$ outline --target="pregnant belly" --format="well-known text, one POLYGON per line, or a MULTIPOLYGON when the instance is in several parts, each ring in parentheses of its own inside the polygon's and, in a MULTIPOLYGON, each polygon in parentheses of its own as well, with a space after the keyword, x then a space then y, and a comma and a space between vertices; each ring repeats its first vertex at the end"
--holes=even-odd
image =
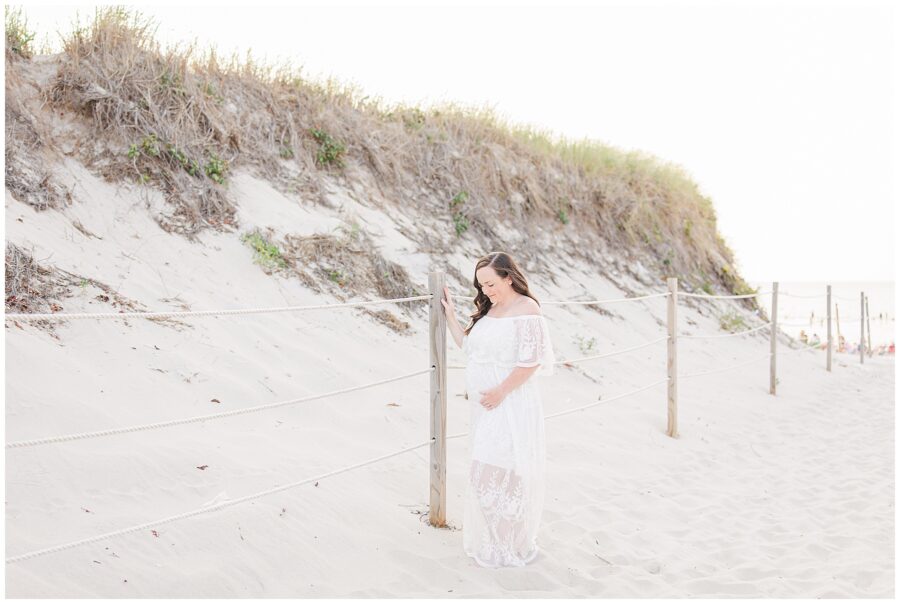
POLYGON ((510 468, 515 466, 514 448, 508 415, 509 410, 510 394, 498 407, 488 410, 481 403, 482 392, 501 384, 512 368, 494 364, 471 363, 467 365, 466 376, 467 395, 470 407, 470 433, 472 458, 495 466, 510 468))
POLYGON ((470 401, 474 399, 476 402, 480 399, 476 395, 482 390, 486 390, 492 388, 501 384, 511 372, 512 368, 497 364, 475 363, 469 362, 466 367, 466 390, 470 401))

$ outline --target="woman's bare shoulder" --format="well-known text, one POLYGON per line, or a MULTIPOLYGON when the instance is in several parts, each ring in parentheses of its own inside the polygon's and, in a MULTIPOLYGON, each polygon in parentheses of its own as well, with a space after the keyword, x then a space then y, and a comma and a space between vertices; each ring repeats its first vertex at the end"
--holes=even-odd
POLYGON ((518 303, 515 314, 518 315, 542 314, 540 305, 532 298, 528 296, 522 295, 522 299, 518 303))

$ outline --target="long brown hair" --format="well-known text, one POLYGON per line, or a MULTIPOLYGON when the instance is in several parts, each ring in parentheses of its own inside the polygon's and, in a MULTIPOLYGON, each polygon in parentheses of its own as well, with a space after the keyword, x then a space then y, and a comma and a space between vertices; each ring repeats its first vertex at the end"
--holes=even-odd
POLYGON ((477 270, 486 267, 491 267, 502 278, 512 278, 511 287, 518 293, 529 297, 540 303, 530 291, 527 280, 515 260, 508 254, 504 252, 492 252, 480 258, 476 264, 473 284, 478 293, 474 300, 477 310, 470 316, 472 320, 463 333, 468 334, 477 322, 486 315, 493 304, 488 296, 483 293, 477 278, 477 270))

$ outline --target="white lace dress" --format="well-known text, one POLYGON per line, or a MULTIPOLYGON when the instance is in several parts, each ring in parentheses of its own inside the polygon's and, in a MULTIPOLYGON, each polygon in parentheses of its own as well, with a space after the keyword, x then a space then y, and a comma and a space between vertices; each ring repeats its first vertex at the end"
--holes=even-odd
POLYGON ((463 349, 466 355, 466 389, 471 417, 468 442, 471 458, 465 501, 463 528, 464 551, 480 565, 486 567, 523 566, 533 560, 538 552, 536 537, 544 501, 545 485, 545 438, 542 402, 536 375, 553 375, 554 355, 546 320, 542 315, 532 314, 508 317, 482 317, 463 339, 463 349), (481 391, 497 386, 517 367, 531 367, 540 366, 525 382, 508 394, 498 406, 490 410, 480 405, 481 391))

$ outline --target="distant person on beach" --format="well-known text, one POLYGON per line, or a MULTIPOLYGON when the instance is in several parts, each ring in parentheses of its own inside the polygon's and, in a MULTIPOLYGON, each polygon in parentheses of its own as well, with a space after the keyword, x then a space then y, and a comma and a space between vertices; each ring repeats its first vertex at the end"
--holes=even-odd
POLYGON ((453 339, 465 352, 467 359, 465 381, 470 410, 469 448, 471 456, 466 492, 463 526, 463 546, 465 553, 482 567, 524 566, 536 558, 539 549, 536 538, 544 503, 546 447, 541 393, 532 375, 552 375, 555 360, 547 323, 522 271, 511 256, 503 252, 493 252, 479 259, 475 267, 475 309, 465 330, 459 324, 449 290, 445 286, 442 302, 453 339))
POLYGON ((808 337, 804 330, 800 330, 799 337, 800 341, 805 344, 808 343, 808 337))

